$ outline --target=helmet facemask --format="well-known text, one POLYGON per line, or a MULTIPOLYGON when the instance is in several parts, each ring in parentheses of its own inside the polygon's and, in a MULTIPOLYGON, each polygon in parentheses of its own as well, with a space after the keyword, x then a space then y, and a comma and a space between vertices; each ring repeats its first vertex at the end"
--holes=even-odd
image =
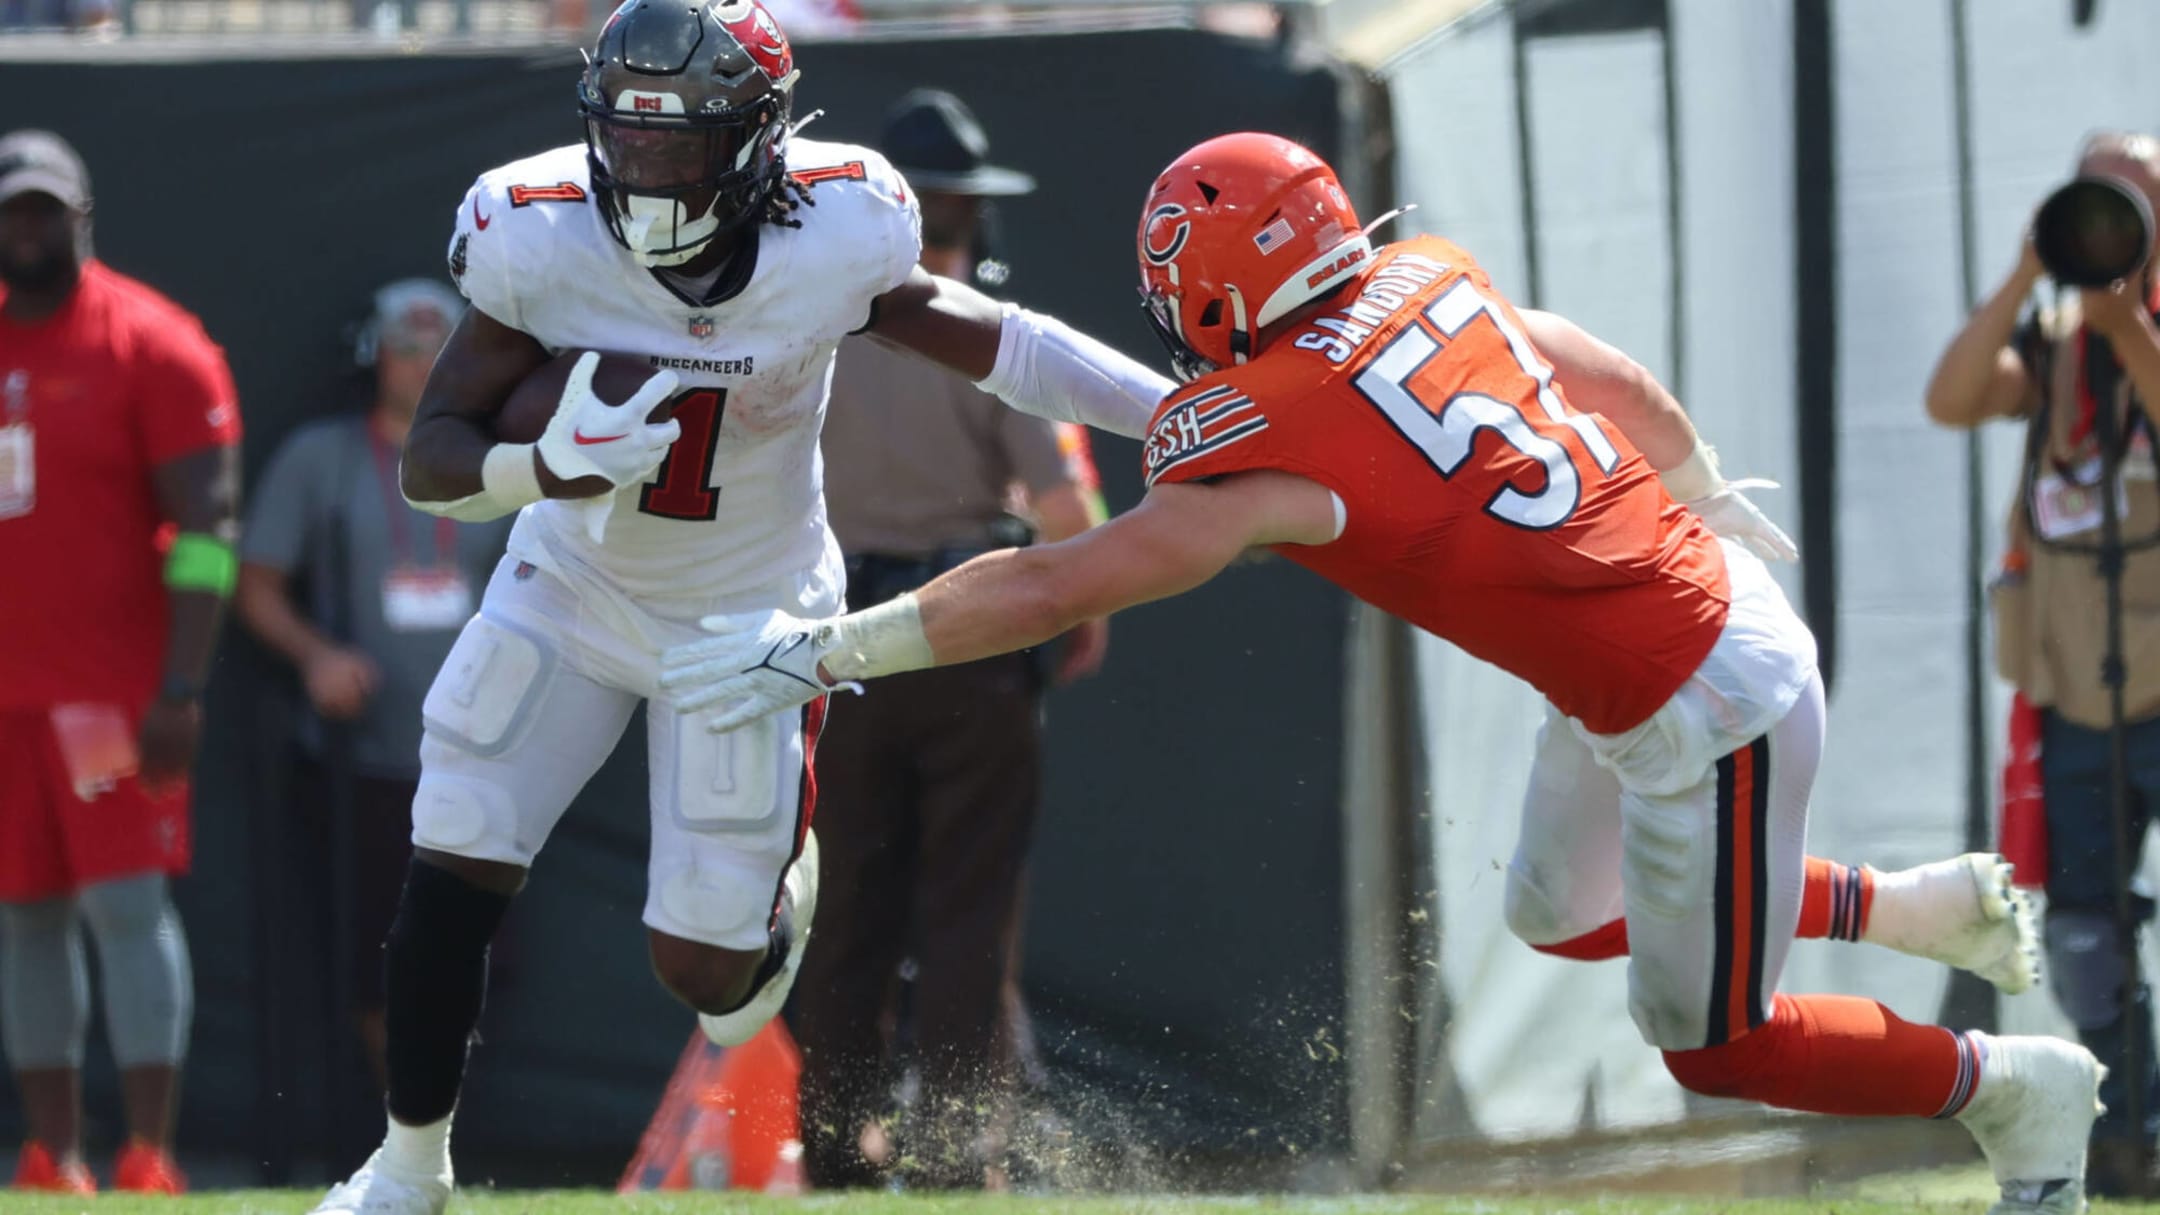
MULTIPOLYGON (((1160 286, 1141 289, 1141 301, 1152 328, 1170 355, 1173 373, 1180 383, 1188 383, 1219 370, 1218 365, 1195 350, 1185 339, 1178 321, 1179 300, 1160 286)), ((1218 301, 1208 307, 1220 310, 1218 301)))
POLYGON ((1143 308, 1155 332, 1170 354, 1174 375, 1184 384, 1220 370, 1224 363, 1202 352, 1201 346, 1224 348, 1232 366, 1248 362, 1255 344, 1252 321, 1242 293, 1235 284, 1224 284, 1224 296, 1210 299, 1200 306, 1197 315, 1180 322, 1184 291, 1176 285, 1176 268, 1172 265, 1169 276, 1171 286, 1143 286, 1141 293, 1143 308), (1197 329, 1222 332, 1187 333, 1187 322, 1197 329))
MULTIPOLYGON (((591 182, 610 230, 642 265, 676 266, 697 256, 714 238, 759 217, 779 176, 783 107, 769 97, 749 109, 708 116, 586 108, 586 138, 591 182)), ((620 96, 637 103, 656 97, 681 105, 673 94, 644 94, 626 89, 620 96)))

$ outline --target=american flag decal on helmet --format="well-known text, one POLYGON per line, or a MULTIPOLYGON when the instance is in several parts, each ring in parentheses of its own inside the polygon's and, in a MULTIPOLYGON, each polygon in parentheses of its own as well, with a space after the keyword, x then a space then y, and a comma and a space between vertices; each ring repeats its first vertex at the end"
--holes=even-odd
POLYGON ((1286 219, 1279 216, 1253 237, 1256 248, 1264 255, 1270 254, 1285 243, 1289 241, 1294 234, 1293 229, 1286 219))
POLYGON ((1144 464, 1147 483, 1152 485, 1159 477, 1180 465, 1267 430, 1269 421, 1248 397, 1225 385, 1204 391, 1166 412, 1150 431, 1145 444, 1144 464))

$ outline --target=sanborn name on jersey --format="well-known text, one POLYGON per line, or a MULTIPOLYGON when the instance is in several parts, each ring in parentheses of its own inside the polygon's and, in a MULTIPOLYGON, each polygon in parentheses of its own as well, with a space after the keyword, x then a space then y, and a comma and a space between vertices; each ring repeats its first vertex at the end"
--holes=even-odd
POLYGON ((1357 347, 1364 342, 1418 291, 1449 270, 1449 264, 1411 253, 1400 253, 1374 272, 1348 308, 1316 318, 1294 338, 1295 347, 1317 351, 1338 367, 1350 361, 1357 347))

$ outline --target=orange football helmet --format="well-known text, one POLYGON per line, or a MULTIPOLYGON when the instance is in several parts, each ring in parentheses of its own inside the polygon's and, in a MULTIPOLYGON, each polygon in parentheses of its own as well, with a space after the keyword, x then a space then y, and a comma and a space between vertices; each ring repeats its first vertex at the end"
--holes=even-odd
POLYGON ((1312 151, 1278 136, 1247 132, 1209 139, 1176 158, 1158 177, 1147 195, 1137 240, 1143 302, 1154 327, 1169 348, 1177 375, 1185 381, 1249 359, 1259 330, 1361 273, 1371 261, 1372 246, 1333 170, 1312 151))

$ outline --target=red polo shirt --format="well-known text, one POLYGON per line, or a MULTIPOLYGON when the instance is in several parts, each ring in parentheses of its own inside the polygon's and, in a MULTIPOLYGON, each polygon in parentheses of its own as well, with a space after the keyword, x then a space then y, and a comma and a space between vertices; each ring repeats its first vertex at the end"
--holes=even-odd
POLYGON ((241 433, 234 386, 223 354, 194 316, 151 288, 91 260, 70 300, 52 316, 26 325, 0 316, 0 427, 27 427, 33 453, 34 502, 27 511, 0 518, 0 710, 91 699, 137 705, 154 692, 167 644, 168 611, 159 538, 162 523, 151 477, 152 468, 210 447, 237 444, 241 433))

